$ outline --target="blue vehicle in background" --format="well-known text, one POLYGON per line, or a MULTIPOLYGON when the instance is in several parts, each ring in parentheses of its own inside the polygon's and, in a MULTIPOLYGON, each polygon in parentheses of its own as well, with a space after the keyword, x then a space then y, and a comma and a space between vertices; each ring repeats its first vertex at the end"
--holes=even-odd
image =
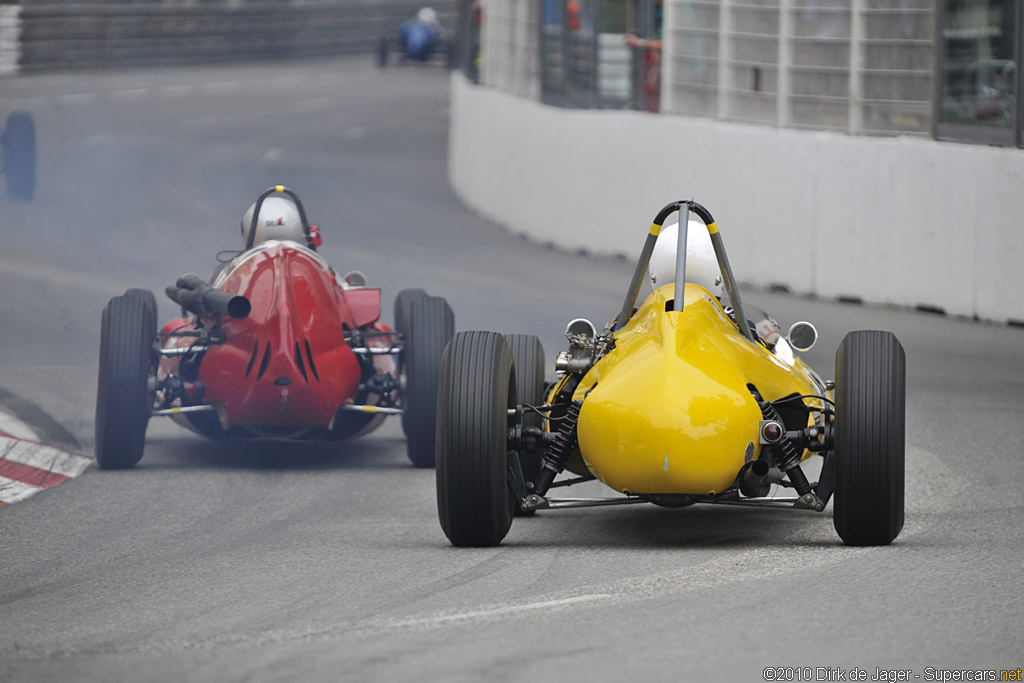
POLYGON ((4 178, 3 189, 0 195, 12 200, 29 201, 34 197, 36 177, 36 139, 34 122, 30 113, 26 111, 16 111, 10 113, 3 128, 0 128, 0 176, 4 178))
POLYGON ((380 39, 377 56, 378 66, 382 68, 387 66, 391 52, 396 52, 398 64, 411 61, 425 63, 432 61, 436 57, 440 57, 449 68, 454 64, 455 52, 454 41, 446 35, 441 25, 436 11, 427 6, 418 11, 415 17, 404 21, 399 26, 397 32, 393 37, 384 36, 380 39))

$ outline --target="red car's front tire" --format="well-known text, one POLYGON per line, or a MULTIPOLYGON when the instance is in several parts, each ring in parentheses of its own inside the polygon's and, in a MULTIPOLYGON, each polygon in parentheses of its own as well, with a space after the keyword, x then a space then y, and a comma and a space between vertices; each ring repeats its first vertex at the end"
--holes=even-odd
POLYGON ((121 469, 133 467, 141 459, 144 449, 145 433, 152 406, 148 388, 156 329, 155 315, 152 306, 156 302, 134 291, 125 295, 111 299, 102 314, 99 371, 97 395, 95 445, 97 462, 102 469, 121 469))

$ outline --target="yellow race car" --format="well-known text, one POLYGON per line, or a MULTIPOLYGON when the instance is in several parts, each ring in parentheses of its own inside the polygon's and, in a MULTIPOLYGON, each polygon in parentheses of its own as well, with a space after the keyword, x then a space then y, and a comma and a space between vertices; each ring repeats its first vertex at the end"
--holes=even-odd
POLYGON ((587 320, 573 320, 565 330, 569 348, 557 355, 557 382, 544 385, 544 351, 537 336, 476 331, 456 333, 444 352, 438 390, 436 468, 438 510, 441 526, 454 546, 494 546, 509 532, 513 517, 547 509, 648 502, 669 508, 701 503, 785 507, 821 512, 834 497, 833 518, 839 536, 847 545, 887 545, 903 529, 904 509, 905 352, 893 333, 880 331, 851 331, 837 348, 835 381, 825 381, 795 353, 810 349, 818 335, 810 323, 798 323, 783 337, 771 318, 742 303, 717 224, 706 208, 691 200, 667 204, 653 221, 620 313, 600 332, 587 320), (594 479, 599 480, 619 494, 600 498, 555 498, 552 489, 594 479), (645 274, 651 278, 654 290, 637 309, 635 305, 645 274), (813 457, 822 457, 818 481, 810 482, 805 472, 813 457), (773 484, 793 490, 791 495, 769 496, 773 484), (671 231, 665 220, 678 212, 681 220, 671 231), (555 480, 564 470, 576 476, 555 480))

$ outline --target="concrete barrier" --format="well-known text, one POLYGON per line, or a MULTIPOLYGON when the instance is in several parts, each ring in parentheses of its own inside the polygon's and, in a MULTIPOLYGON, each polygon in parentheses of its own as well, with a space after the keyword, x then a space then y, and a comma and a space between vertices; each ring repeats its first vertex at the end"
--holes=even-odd
POLYGON ((671 199, 696 198, 715 214, 738 278, 755 286, 784 286, 799 293, 942 310, 948 313, 996 321, 1024 321, 1024 267, 1024 230, 1023 151, 912 138, 874 138, 723 123, 708 119, 617 111, 572 110, 550 107, 470 84, 459 74, 453 74, 449 166, 451 185, 466 204, 512 231, 568 248, 636 257, 654 213, 671 199))

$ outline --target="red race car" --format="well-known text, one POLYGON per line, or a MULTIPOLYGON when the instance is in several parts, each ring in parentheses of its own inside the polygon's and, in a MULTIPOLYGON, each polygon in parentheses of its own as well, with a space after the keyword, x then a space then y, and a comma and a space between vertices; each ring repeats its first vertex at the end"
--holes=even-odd
POLYGON ((182 308, 182 317, 171 319, 157 332, 155 296, 149 290, 131 289, 107 303, 102 320, 96 420, 96 460, 102 469, 132 468, 142 458, 148 419, 165 415, 201 434, 218 439, 338 440, 364 434, 379 426, 387 415, 400 415, 408 443, 408 457, 418 468, 435 465, 435 409, 439 366, 443 349, 454 333, 454 316, 446 301, 418 289, 402 290, 395 299, 395 330, 380 323, 381 292, 356 270, 342 277, 315 251, 320 242, 318 227, 309 225, 298 195, 282 185, 264 191, 246 213, 241 224, 245 248, 215 271, 211 285, 192 273, 183 276, 165 293, 182 308))

